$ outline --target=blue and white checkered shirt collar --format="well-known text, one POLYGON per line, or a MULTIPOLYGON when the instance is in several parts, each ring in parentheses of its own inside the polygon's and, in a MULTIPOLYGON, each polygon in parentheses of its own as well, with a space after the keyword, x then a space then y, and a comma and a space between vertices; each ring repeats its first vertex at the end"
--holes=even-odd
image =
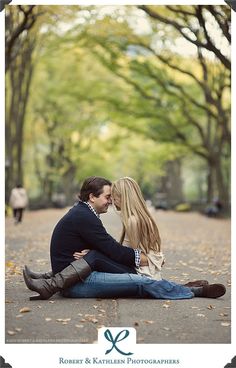
POLYGON ((99 214, 97 212, 90 204, 90 203, 83 201, 81 202, 85 204, 86 204, 91 211, 95 214, 97 218, 100 218, 99 214))

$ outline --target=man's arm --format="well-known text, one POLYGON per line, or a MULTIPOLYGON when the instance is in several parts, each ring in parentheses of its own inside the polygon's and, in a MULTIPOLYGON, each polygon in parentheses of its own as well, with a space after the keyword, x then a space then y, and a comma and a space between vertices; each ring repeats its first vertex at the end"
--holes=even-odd
POLYGON ((85 219, 80 219, 79 232, 81 236, 85 242, 87 247, 91 249, 95 249, 103 253, 116 262, 124 264, 128 266, 134 267, 136 266, 135 261, 135 253, 133 249, 123 246, 119 243, 107 233, 102 223, 99 219, 93 218, 87 218, 85 219))

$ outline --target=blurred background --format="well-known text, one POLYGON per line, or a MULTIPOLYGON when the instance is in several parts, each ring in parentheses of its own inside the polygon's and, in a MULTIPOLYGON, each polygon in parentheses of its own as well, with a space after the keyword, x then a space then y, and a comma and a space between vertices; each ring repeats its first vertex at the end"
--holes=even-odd
POLYGON ((6 152, 5 160, 6 178, 6 213, 8 213, 10 192, 19 183, 26 188, 29 198, 29 209, 72 206, 84 177, 95 175, 104 176, 111 180, 124 176, 130 176, 138 181, 146 199, 157 209, 175 209, 179 211, 197 210, 211 213, 212 209, 230 213, 230 154, 231 150, 230 113, 231 90, 230 35, 230 7, 226 5, 152 6, 69 6, 9 5, 5 7, 6 25, 6 152))

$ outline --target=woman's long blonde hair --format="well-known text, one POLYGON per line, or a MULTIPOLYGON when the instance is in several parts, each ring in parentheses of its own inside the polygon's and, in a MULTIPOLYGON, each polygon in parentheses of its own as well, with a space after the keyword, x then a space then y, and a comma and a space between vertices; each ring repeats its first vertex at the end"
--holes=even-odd
POLYGON ((140 240, 139 247, 142 250, 146 253, 151 250, 157 251, 161 251, 161 241, 158 229, 156 224, 149 211, 148 210, 144 199, 139 186, 135 180, 129 177, 125 177, 117 180, 112 184, 112 196, 118 198, 120 202, 121 218, 123 225, 123 229, 120 241, 122 244, 126 233, 127 235, 131 246, 135 248, 137 245, 134 240, 134 235, 130 224, 134 218, 136 225, 136 231, 138 231, 138 236, 140 240))

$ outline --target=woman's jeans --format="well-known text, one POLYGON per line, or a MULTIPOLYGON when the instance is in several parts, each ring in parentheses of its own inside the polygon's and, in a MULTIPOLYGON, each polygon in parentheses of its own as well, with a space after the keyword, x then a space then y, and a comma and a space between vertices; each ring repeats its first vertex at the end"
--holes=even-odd
POLYGON ((176 300, 177 299, 189 299, 194 297, 194 295, 188 287, 164 280, 157 281, 145 276, 134 274, 122 273, 124 274, 117 274, 98 272, 94 271, 88 276, 84 282, 80 282, 68 289, 63 291, 62 294, 64 297, 75 298, 109 298, 132 297, 141 298, 164 299, 176 300))
POLYGON ((136 273, 135 269, 122 264, 116 262, 111 259, 107 256, 100 252, 96 250, 90 250, 83 258, 89 265, 91 267, 92 271, 97 271, 102 272, 119 274, 120 273, 136 273))

